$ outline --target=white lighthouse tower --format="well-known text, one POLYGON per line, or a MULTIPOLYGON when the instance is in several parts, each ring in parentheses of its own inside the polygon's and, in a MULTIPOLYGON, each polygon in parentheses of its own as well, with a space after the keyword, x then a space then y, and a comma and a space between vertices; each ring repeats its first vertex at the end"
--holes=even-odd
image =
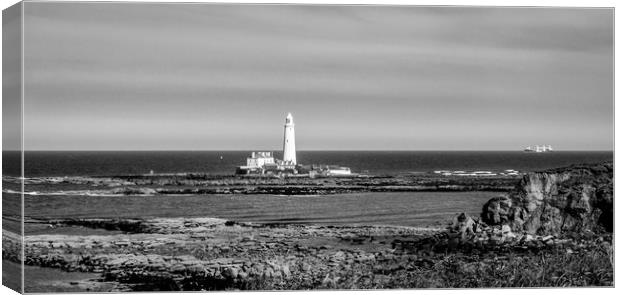
POLYGON ((284 130, 284 142, 283 161, 291 164, 296 165, 296 156, 295 139, 295 135, 293 117, 289 112, 285 120, 284 130))

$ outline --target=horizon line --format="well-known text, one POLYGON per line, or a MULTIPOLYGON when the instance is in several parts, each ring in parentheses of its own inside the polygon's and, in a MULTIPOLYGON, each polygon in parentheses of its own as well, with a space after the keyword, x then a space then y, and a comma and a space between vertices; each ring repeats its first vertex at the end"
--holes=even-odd
MULTIPOLYGON (((95 149, 91 150, 87 149, 52 149, 48 150, 42 149, 23 150, 17 149, 9 149, 1 151, 6 152, 89 152, 248 152, 261 151, 282 152, 281 150, 259 149, 160 149, 108 149, 104 150, 95 149)), ((466 151, 475 152, 525 152, 521 149, 446 149, 366 149, 308 149, 306 150, 297 150, 297 152, 309 152, 318 151, 323 152, 327 151, 332 152, 462 152, 466 151)), ((614 149, 585 149, 581 150, 577 149, 571 149, 567 150, 554 150, 551 152, 614 152, 614 149)))

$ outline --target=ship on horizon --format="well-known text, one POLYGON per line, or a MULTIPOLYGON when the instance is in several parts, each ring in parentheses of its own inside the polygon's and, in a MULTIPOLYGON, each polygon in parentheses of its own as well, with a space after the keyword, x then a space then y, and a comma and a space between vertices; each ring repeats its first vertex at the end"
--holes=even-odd
POLYGON ((551 145, 543 145, 541 146, 537 145, 533 148, 530 146, 526 147, 524 150, 524 152, 533 152, 537 153, 552 152, 554 151, 551 145))

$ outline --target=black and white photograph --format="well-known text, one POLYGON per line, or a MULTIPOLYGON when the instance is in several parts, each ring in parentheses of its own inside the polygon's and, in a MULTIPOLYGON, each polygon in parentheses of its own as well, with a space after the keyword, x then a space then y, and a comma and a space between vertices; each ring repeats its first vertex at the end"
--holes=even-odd
POLYGON ((83 292, 198 291, 432 290, 437 289, 614 287, 614 7, 261 3, 42 1, 29 0, 3 5, 2 26, 2 284, 19 293, 83 292))

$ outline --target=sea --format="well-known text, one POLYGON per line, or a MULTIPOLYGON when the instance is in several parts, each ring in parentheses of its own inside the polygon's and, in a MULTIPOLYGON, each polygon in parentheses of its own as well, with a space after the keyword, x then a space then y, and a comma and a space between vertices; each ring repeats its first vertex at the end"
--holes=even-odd
MULTIPOLYGON (((483 170, 500 171, 510 169, 526 172, 536 171, 583 163, 593 163, 613 160, 613 151, 563 151, 544 153, 529 153, 518 151, 297 151, 297 161, 302 164, 319 164, 338 165, 351 168, 352 172, 380 175, 391 175, 413 173, 421 173, 439 170, 483 170)), ((251 151, 26 151, 24 157, 24 177, 73 176, 105 176, 156 173, 202 173, 228 175, 233 174, 237 166, 244 165, 251 151)), ((5 152, 3 154, 3 175, 20 176, 20 152, 5 152)), ((275 152, 276 158, 281 157, 281 152, 275 152)))
MULTIPOLYGON (((165 195, 143 196, 108 196, 92 194, 68 195, 49 193, 55 190, 68 190, 67 185, 50 186, 42 192, 34 192, 24 196, 24 211, 26 218, 42 219, 57 218, 168 218, 213 217, 245 222, 268 223, 286 223, 340 225, 385 225, 431 227, 444 223, 457 213, 463 212, 478 216, 484 203, 489 199, 503 193, 493 192, 397 192, 304 196, 262 195, 165 195)), ((298 162, 304 164, 326 164, 350 167, 353 172, 377 175, 399 175, 431 172, 436 170, 491 171, 517 170, 523 173, 584 163, 594 163, 613 160, 613 151, 563 151, 547 153, 536 153, 493 151, 299 151, 297 155, 298 162)), ((203 173, 217 175, 232 175, 236 167, 244 164, 249 151, 108 151, 104 152, 82 151, 26 151, 24 159, 25 178, 75 176, 106 176, 155 173, 203 173)), ((19 216, 20 195, 5 189, 16 185, 3 181, 3 196, 4 216, 19 216)), ((20 176, 20 152, 3 152, 3 176, 20 176)), ((27 186, 26 191, 34 189, 27 186)), ((276 151, 276 157, 282 157, 276 151)))

